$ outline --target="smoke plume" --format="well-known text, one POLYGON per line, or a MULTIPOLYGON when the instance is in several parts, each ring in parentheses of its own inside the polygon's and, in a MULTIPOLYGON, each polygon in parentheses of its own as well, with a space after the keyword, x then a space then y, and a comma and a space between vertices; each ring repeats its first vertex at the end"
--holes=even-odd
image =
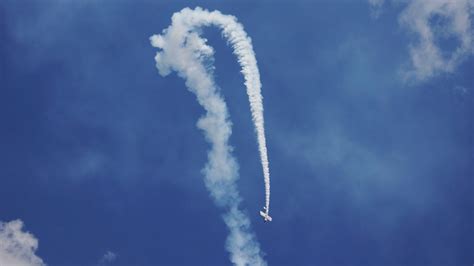
POLYGON ((183 78, 188 89, 196 95, 198 101, 206 111, 205 115, 199 119, 197 126, 202 129, 207 140, 212 145, 208 155, 208 162, 203 170, 205 177, 205 183, 215 202, 229 211, 224 216, 224 220, 230 231, 227 241, 227 248, 231 255, 231 261, 237 265, 266 265, 262 257, 259 245, 254 235, 250 230, 250 223, 248 218, 239 208, 240 198, 235 182, 238 177, 238 165, 231 153, 232 149, 228 142, 231 132, 231 124, 226 104, 215 83, 212 73, 213 48, 206 44, 206 40, 199 35, 201 27, 210 26, 217 26, 222 30, 222 34, 232 46, 242 68, 253 120, 255 126, 265 185, 265 206, 269 211, 270 195, 270 179, 264 127, 263 110, 260 77, 251 41, 241 25, 234 16, 224 15, 218 11, 210 12, 199 7, 193 10, 186 8, 172 15, 172 24, 159 35, 153 35, 150 39, 153 46, 162 49, 155 55, 156 65, 161 76, 166 76, 174 70, 183 78))

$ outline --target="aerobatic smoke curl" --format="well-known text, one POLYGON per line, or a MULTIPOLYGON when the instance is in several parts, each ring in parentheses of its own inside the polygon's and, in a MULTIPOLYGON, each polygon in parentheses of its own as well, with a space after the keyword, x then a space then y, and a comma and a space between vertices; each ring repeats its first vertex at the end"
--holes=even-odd
POLYGON ((203 170, 206 185, 217 204, 228 209, 224 219, 230 231, 227 241, 227 248, 231 255, 231 261, 238 265, 265 265, 260 250, 259 245, 250 229, 249 219, 238 207, 241 199, 237 191, 235 182, 238 177, 238 166, 231 153, 232 149, 228 142, 231 132, 231 125, 226 105, 215 84, 212 73, 213 67, 208 64, 212 60, 214 51, 199 34, 201 27, 214 25, 221 29, 223 35, 232 46, 242 68, 253 120, 257 136, 258 144, 265 184, 265 207, 269 212, 270 196, 270 179, 264 127, 263 110, 260 77, 251 41, 241 25, 234 16, 224 15, 218 11, 211 12, 197 7, 195 10, 186 8, 172 15, 172 24, 159 35, 153 35, 150 39, 153 46, 162 49, 155 55, 156 65, 161 76, 165 76, 174 71, 186 81, 186 85, 190 91, 196 94, 198 102, 205 108, 207 114, 198 121, 197 126, 204 131, 206 138, 211 144, 211 149, 208 154, 209 161, 203 170))

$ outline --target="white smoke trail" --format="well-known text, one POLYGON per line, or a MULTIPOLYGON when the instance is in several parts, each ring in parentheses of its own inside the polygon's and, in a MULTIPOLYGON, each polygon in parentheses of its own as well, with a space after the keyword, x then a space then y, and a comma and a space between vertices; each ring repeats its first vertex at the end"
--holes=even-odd
POLYGON ((270 195, 270 179, 264 128, 263 109, 260 78, 251 42, 242 25, 238 23, 235 17, 223 14, 218 11, 209 12, 198 7, 194 10, 186 8, 172 15, 172 24, 159 35, 153 35, 150 39, 153 46, 161 49, 156 55, 155 59, 157 68, 162 76, 168 75, 172 70, 177 72, 179 76, 185 79, 187 88, 196 94, 198 101, 206 111, 206 115, 199 120, 197 125, 204 131, 206 138, 212 145, 211 149, 208 154, 209 160, 203 171, 205 175, 205 183, 217 204, 230 209, 224 218, 230 232, 227 242, 227 248, 231 254, 231 261, 238 265, 266 265, 261 257, 259 245, 251 232, 248 218, 237 208, 241 200, 236 188, 235 182, 238 177, 238 166, 231 154, 232 148, 228 145, 228 140, 231 133, 231 123, 228 118, 227 107, 214 82, 212 72, 213 48, 206 44, 206 39, 199 37, 199 31, 201 27, 213 25, 222 29, 223 35, 232 46, 242 68, 250 104, 253 121, 255 125, 265 184, 265 206, 269 211, 270 195))

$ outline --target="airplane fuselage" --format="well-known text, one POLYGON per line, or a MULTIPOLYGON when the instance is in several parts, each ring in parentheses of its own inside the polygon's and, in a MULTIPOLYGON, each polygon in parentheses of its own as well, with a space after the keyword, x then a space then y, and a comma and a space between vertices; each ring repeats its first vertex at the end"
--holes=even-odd
POLYGON ((272 220, 272 219, 269 215, 267 211, 266 213, 266 208, 264 208, 264 211, 260 211, 260 216, 263 218, 264 222, 271 222, 272 220))

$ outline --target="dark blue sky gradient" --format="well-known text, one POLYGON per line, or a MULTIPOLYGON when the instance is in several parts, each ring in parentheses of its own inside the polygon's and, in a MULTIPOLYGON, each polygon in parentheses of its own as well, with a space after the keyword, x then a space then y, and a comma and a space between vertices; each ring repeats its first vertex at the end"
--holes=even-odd
POLYGON ((39 240, 39 256, 50 265, 95 265, 108 249, 119 255, 112 265, 228 265, 229 261, 225 248, 226 228, 203 183, 200 171, 205 164, 208 145, 194 123, 204 112, 187 90, 182 79, 173 74, 165 78, 161 77, 154 66, 155 49, 149 44, 149 36, 169 26, 172 13, 187 7, 201 6, 237 16, 252 39, 262 77, 267 137, 272 178, 272 224, 263 224, 256 213, 264 204, 263 178, 243 79, 233 53, 215 28, 205 29, 204 35, 215 49, 216 80, 226 98, 234 127, 231 139, 240 168, 239 188, 254 229, 270 265, 471 265, 474 261, 474 200, 473 196, 474 126, 471 114, 474 110, 474 60, 470 57, 452 74, 441 75, 422 83, 405 83, 402 78, 403 66, 409 63, 408 44, 413 39, 397 25, 398 8, 387 9, 379 19, 373 19, 366 1, 245 2, 238 4, 216 1, 131 1, 4 1, 0 2, 0 179, 0 221, 8 221, 19 218, 39 240))

